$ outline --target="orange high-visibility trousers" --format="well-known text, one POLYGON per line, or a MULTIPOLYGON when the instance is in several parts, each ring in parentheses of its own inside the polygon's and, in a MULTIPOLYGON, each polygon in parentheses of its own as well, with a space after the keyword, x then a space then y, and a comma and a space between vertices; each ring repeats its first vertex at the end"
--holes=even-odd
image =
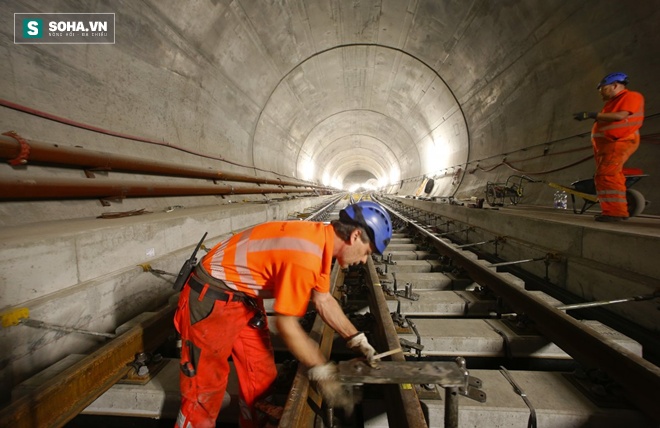
MULTIPOLYGON (((180 383, 182 399, 180 411, 175 426, 177 428, 214 428, 221 408, 227 385, 230 368, 228 359, 231 355, 238 376, 239 390, 240 424, 241 428, 251 428, 260 426, 252 407, 257 400, 268 395, 271 385, 277 376, 277 372, 268 328, 256 329, 247 325, 255 312, 240 301, 227 302, 218 300, 199 299, 199 294, 186 285, 181 293, 174 322, 182 340, 180 383)), ((263 311, 263 304, 259 303, 263 311)))
POLYGON ((635 133, 626 138, 614 141, 601 137, 592 139, 596 165, 594 180, 598 198, 603 215, 619 217, 628 217, 625 177, 623 173, 623 166, 630 156, 638 149, 640 141, 639 133, 635 133))

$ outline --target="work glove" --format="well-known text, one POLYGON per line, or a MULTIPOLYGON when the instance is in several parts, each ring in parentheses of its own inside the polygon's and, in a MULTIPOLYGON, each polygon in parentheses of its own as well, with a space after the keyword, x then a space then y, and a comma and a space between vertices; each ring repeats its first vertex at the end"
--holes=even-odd
POLYGON ((589 119, 593 119, 596 120, 597 116, 597 112, 581 112, 577 113, 573 114, 575 120, 581 121, 589 119))
POLYGON ((310 381, 315 382, 316 388, 319 392, 328 406, 334 408, 342 408, 347 416, 352 414, 354 404, 352 399, 353 394, 346 390, 338 378, 338 370, 336 365, 332 361, 325 364, 312 367, 308 371, 308 377, 310 381))
POLYGON ((362 354, 366 357, 368 362, 370 362, 376 354, 376 352, 372 345, 369 343, 364 332, 360 332, 347 341, 347 347, 358 353, 362 354))

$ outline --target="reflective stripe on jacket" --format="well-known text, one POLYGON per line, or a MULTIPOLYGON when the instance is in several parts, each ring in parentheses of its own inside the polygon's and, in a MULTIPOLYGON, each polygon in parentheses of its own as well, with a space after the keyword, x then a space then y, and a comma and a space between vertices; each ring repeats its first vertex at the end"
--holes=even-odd
POLYGON ((244 231, 217 245, 201 260, 203 268, 214 277, 223 280, 228 287, 247 294, 264 298, 275 298, 274 310, 279 314, 299 316, 304 315, 312 290, 328 292, 334 240, 334 230, 332 226, 316 222, 287 221, 265 223, 244 231))
POLYGON ((627 111, 631 114, 623 120, 614 122, 596 121, 593 126, 592 131, 592 138, 605 138, 609 140, 618 140, 632 135, 638 132, 643 123, 644 115, 644 98, 640 93, 624 89, 613 98, 607 101, 602 109, 601 113, 607 113, 623 111, 627 111))

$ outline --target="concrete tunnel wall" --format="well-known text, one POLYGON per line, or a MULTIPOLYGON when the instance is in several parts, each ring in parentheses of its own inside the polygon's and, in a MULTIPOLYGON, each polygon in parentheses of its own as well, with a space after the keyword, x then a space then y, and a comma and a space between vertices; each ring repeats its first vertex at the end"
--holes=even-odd
MULTIPOLYGON (((388 194, 417 195, 425 177, 434 177, 436 184, 429 196, 482 197, 487 181, 505 181, 509 175, 523 173, 564 184, 593 175, 588 123, 572 121, 571 112, 601 109, 602 103, 594 87, 601 77, 611 71, 625 71, 631 78, 630 88, 646 95, 646 118, 641 147, 628 163, 652 174, 635 186, 652 202, 660 193, 654 169, 659 160, 660 36, 656 31, 660 2, 645 0, 626 5, 610 0, 591 3, 568 1, 483 1, 391 0, 276 2, 248 1, 183 2, 173 1, 33 1, 3 1, 1 5, 0 99, 92 126, 163 142, 159 145, 108 136, 1 106, 1 132, 13 130, 28 139, 259 176, 293 178, 340 187, 353 183, 352 177, 373 177, 388 194), (13 43, 13 13, 115 12, 116 42, 112 45, 18 45, 13 43), (172 145, 207 156, 203 157, 177 150, 172 145)), ((260 221, 282 218, 328 198, 284 200, 258 206, 263 196, 130 198, 104 206, 97 200, 1 201, 0 309, 27 305, 37 320, 107 331, 148 307, 164 302, 171 292, 165 280, 136 270, 136 264, 158 260, 158 268, 176 272, 187 251, 210 228, 210 241, 260 221), (94 218, 102 213, 145 208, 153 215, 109 221, 94 218), (252 201, 241 210, 231 202, 252 201), (151 299, 135 299, 148 289, 151 299), (172 206, 185 207, 172 213, 163 213, 172 206)), ((2 342, 17 344, 17 352, 4 347, 0 361, 3 383, 10 386, 74 350, 90 346, 90 339, 17 327, 0 331, 2 342)), ((14 167, 1 163, 0 178, 64 177, 85 178, 83 171, 35 165, 14 167)), ((179 183, 191 180, 107 171, 96 174, 96 180, 117 179, 179 183)), ((524 203, 550 206, 554 190, 542 184, 527 185, 524 203)), ((660 214, 659 204, 648 206, 647 213, 660 214)))

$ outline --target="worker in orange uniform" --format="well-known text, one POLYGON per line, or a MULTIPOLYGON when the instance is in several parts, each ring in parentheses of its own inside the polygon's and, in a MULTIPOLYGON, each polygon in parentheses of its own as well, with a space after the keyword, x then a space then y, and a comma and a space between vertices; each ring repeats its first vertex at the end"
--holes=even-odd
POLYGON ((318 222, 286 221, 264 223, 244 231, 215 246, 198 264, 181 292, 174 321, 182 341, 180 382, 182 403, 175 427, 181 428, 212 428, 220 411, 227 384, 230 369, 228 358, 232 357, 239 381, 240 424, 242 428, 260 426, 254 410, 254 403, 266 396, 277 374, 262 298, 273 298, 277 331, 294 357, 308 369, 308 376, 316 385, 327 404, 333 407, 353 407, 339 380, 336 365, 326 359, 299 324, 299 318, 305 314, 310 298, 322 319, 347 341, 347 346, 371 360, 376 353, 363 332, 359 332, 330 293, 330 275, 333 257, 342 268, 365 262, 372 253, 383 253, 392 236, 392 221, 383 207, 375 202, 363 201, 348 206, 340 212, 340 218, 328 225, 318 222))
POLYGON ((575 120, 595 119, 592 129, 592 143, 594 150, 596 169, 594 181, 602 213, 594 218, 597 222, 614 222, 628 219, 628 211, 626 193, 626 181, 623 171, 624 164, 633 153, 638 149, 640 141, 639 130, 643 123, 644 115, 644 99, 642 94, 627 89, 628 75, 619 72, 609 74, 603 78, 597 87, 605 104, 601 112, 582 112, 574 114, 575 120))

